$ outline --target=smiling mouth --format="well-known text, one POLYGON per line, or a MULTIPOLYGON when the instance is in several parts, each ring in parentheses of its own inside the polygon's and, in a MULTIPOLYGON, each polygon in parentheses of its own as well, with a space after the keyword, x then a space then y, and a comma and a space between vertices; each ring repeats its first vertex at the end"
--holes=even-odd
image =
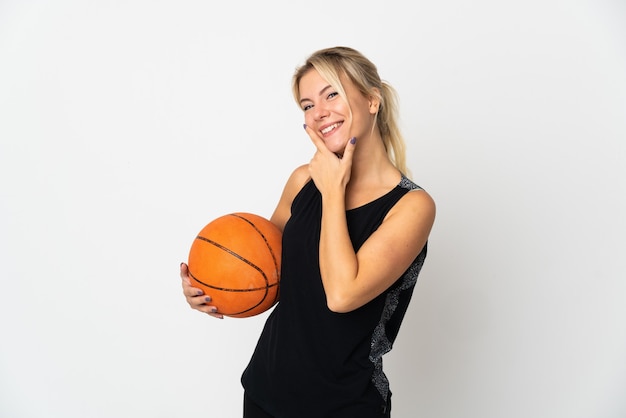
POLYGON ((339 122, 328 126, 325 128, 321 130, 321 133, 325 135, 329 133, 340 126, 342 123, 343 122, 339 122))

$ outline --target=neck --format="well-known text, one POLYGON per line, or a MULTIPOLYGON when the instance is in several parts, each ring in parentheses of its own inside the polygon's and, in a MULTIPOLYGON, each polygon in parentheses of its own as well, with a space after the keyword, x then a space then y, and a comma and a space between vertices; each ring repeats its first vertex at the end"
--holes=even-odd
POLYGON ((380 135, 376 134, 372 134, 362 140, 358 139, 353 159, 352 169, 349 186, 350 188, 371 185, 385 184, 399 179, 399 172, 389 158, 380 135))

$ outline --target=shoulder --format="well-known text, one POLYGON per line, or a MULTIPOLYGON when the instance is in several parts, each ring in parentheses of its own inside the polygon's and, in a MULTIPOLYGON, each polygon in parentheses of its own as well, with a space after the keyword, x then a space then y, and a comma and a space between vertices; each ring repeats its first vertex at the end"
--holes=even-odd
POLYGON ((311 178, 310 176, 308 163, 300 166, 293 170, 288 179, 284 187, 283 194, 283 198, 287 199, 289 206, 291 203, 295 197, 304 186, 311 178))
POLYGON ((409 190, 396 204, 389 213, 388 217, 398 215, 403 218, 410 218, 413 222, 417 222, 421 224, 433 225, 436 214, 436 205, 434 200, 428 192, 407 178, 403 178, 399 186, 409 190))
POLYGON ((419 189, 414 189, 406 193, 406 195, 401 199, 399 203, 414 209, 420 209, 426 211, 430 213, 434 216, 436 209, 436 205, 434 200, 431 195, 422 188, 417 188, 419 189))
POLYGON ((279 227, 282 231, 291 214, 291 206, 294 199, 298 193, 310 178, 308 163, 295 168, 289 177, 284 187, 278 204, 271 218, 272 222, 279 227))
POLYGON ((309 165, 307 164, 303 164, 295 169, 291 174, 287 182, 286 187, 291 187, 296 188, 298 192, 310 178, 309 165))

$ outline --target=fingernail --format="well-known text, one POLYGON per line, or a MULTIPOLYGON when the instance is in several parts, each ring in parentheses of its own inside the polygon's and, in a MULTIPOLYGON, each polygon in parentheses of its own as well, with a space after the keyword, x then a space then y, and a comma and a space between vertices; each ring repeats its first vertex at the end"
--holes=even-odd
POLYGON ((351 138, 350 142, 351 144, 355 144, 357 140, 356 137, 352 137, 354 138, 351 138))
POLYGON ((203 293, 203 291, 202 290, 198 290, 197 293, 198 295, 202 295, 203 293))
POLYGON ((214 307, 209 310, 213 313, 216 313, 217 312, 217 308, 214 307))
POLYGON ((205 297, 205 302, 211 302, 211 298, 212 297, 209 296, 205 297))
POLYGON ((307 125, 306 124, 303 124, 303 127, 306 131, 307 125))

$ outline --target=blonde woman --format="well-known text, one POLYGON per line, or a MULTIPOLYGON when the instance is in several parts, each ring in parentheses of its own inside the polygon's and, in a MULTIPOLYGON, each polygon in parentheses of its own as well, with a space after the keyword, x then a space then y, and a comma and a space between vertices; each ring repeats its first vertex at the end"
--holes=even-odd
MULTIPOLYGON (((304 129, 317 149, 310 162, 295 169, 288 180, 271 220, 283 233, 280 301, 269 315, 252 357, 242 376, 245 418, 391 417, 391 389, 382 367, 382 356, 391 349, 410 301, 417 278, 426 256, 427 242, 435 217, 435 205, 431 196, 409 178, 405 160, 405 143, 398 128, 396 94, 392 87, 381 80, 374 64, 359 52, 347 47, 334 47, 315 52, 297 69, 292 82, 293 94, 304 115, 304 129)), ((187 265, 182 264, 183 291, 191 307, 215 317, 222 317, 218 307, 211 304, 210 296, 189 285, 187 265)))

